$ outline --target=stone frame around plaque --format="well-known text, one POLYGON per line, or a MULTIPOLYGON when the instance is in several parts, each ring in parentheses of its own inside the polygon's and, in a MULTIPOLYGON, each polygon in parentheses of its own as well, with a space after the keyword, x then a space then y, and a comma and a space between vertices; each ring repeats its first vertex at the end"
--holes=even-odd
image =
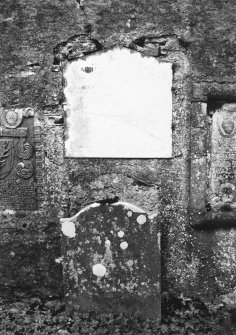
MULTIPOLYGON (((143 56, 148 56, 157 58, 162 62, 172 63, 173 78, 172 85, 172 123, 171 127, 172 131, 172 156, 167 159, 169 159, 186 155, 186 150, 180 150, 179 139, 179 134, 183 135, 183 127, 185 124, 185 120, 183 120, 183 124, 177 121, 178 108, 187 99, 185 94, 180 100, 182 89, 180 91, 179 83, 183 82, 187 92, 190 88, 190 80, 187 74, 189 70, 189 63, 184 45, 180 41, 177 36, 173 35, 168 36, 162 35, 140 36, 134 40, 130 39, 120 40, 118 44, 114 38, 108 41, 103 41, 102 44, 98 40, 91 38, 88 34, 83 33, 60 43, 54 49, 54 60, 52 70, 53 72, 61 74, 61 78, 63 85, 63 92, 61 92, 64 97, 63 105, 65 114, 64 139, 67 139, 67 131, 66 112, 67 106, 64 94, 64 90, 66 83, 63 73, 68 64, 68 63, 88 55, 101 51, 109 50, 115 47, 122 47, 138 52, 143 56), (177 123, 179 127, 175 127, 177 123)), ((189 129, 185 131, 184 132, 188 133, 189 129)), ((86 71, 90 71, 89 67, 86 71)))
POLYGON ((235 136, 235 127, 234 120, 236 117, 236 100, 233 94, 236 84, 216 84, 214 85, 206 84, 201 86, 197 84, 193 84, 193 100, 191 106, 191 125, 190 148, 190 198, 189 202, 190 220, 190 225, 195 228, 206 229, 211 228, 236 226, 236 206, 234 206, 234 189, 236 184, 234 172, 235 166, 236 154, 233 143, 235 136), (234 119, 229 122, 229 120, 223 125, 225 119, 228 119, 227 114, 234 119))

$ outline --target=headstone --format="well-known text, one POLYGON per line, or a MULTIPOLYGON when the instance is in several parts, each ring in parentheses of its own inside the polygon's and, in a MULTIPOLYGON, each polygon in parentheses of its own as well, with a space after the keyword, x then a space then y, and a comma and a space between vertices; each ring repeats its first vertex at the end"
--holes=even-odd
POLYGON ((0 109, 0 210, 10 209, 15 210, 38 210, 38 203, 42 190, 42 158, 40 150, 40 131, 39 127, 34 127, 33 117, 34 113, 30 107, 25 109, 0 109), (36 165, 38 170, 36 173, 36 165))
POLYGON ((227 103, 218 108, 214 109, 207 113, 206 103, 204 108, 200 108, 194 116, 194 126, 191 131, 192 138, 191 143, 191 172, 190 195, 191 222, 193 226, 208 227, 209 225, 213 227, 236 226, 236 175, 235 171, 236 165, 236 103, 227 103))
POLYGON ((138 158, 161 158, 172 157, 172 132, 171 128, 172 122, 172 63, 161 62, 153 57, 143 56, 139 53, 126 48, 116 47, 107 51, 100 51, 93 54, 76 60, 67 64, 64 71, 65 87, 64 91, 66 100, 66 122, 65 153, 66 157, 91 157, 138 158))
POLYGON ((221 109, 215 112, 212 118, 212 137, 211 158, 210 177, 211 197, 210 201, 212 210, 221 212, 222 218, 226 215, 229 219, 229 214, 236 222, 236 182, 235 178, 236 158, 236 104, 225 104, 221 109))
POLYGON ((79 309, 86 311, 92 309, 100 312, 139 313, 146 317, 160 318, 160 233, 156 215, 149 215, 143 210, 126 202, 118 202, 111 204, 105 204, 95 203, 86 207, 73 217, 61 219, 62 231, 62 246, 65 290, 67 301, 68 310, 79 309))

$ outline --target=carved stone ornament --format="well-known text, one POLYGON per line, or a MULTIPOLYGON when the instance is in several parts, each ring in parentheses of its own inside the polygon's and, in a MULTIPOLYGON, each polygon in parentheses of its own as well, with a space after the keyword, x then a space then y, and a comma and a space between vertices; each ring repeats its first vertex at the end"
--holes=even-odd
POLYGON ((24 139, 22 142, 22 138, 16 148, 16 152, 17 156, 21 159, 28 159, 32 156, 33 150, 32 146, 28 143, 24 143, 24 139))
POLYGON ((23 117, 29 117, 34 115, 34 113, 32 109, 30 108, 26 108, 28 109, 20 109, 8 110, 0 109, 0 118, 1 124, 7 128, 15 128, 19 126, 21 124, 23 117))
POLYGON ((236 129, 235 122, 233 119, 228 118, 223 120, 222 120, 219 127, 220 128, 220 132, 221 132, 223 136, 232 136, 235 132, 236 129))
POLYGON ((6 139, 2 140, 1 138, 0 143, 0 179, 4 179, 10 173, 13 166, 14 159, 13 158, 13 141, 9 139, 6 139))
POLYGON ((30 178, 33 174, 33 166, 31 162, 29 161, 19 162, 16 168, 16 172, 18 176, 24 179, 26 179, 30 178))

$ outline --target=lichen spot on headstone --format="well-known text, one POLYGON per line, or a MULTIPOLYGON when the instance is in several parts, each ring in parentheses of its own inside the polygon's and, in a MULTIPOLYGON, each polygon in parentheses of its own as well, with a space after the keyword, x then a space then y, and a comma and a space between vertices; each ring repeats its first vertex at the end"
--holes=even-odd
POLYGON ((166 158, 172 156, 172 132, 171 128, 172 120, 172 64, 157 59, 153 57, 144 56, 127 48, 115 47, 109 50, 97 52, 70 62, 65 66, 64 73, 65 85, 64 92, 66 101, 65 106, 66 123, 65 144, 65 157, 95 157, 136 158, 166 158))
POLYGON ((65 291, 67 308, 69 310, 79 309, 87 311, 92 309, 102 313, 108 312, 133 314, 137 312, 146 317, 160 318, 160 262, 159 227, 158 216, 150 215, 138 207, 125 202, 117 202, 112 204, 101 204, 97 203, 90 205, 83 209, 73 217, 61 219, 63 262, 65 291))

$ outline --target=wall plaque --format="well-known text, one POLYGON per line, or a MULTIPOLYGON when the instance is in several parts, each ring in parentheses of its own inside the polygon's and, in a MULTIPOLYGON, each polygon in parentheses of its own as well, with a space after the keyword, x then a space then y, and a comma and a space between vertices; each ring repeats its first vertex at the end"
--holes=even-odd
POLYGON ((154 57, 143 56, 139 53, 126 48, 116 47, 110 50, 98 52, 69 63, 64 70, 66 106, 66 130, 65 151, 66 157, 94 157, 141 158, 172 157, 172 133, 171 129, 172 117, 172 64, 160 62, 154 57))
POLYGON ((29 109, 16 109, 8 110, 0 109, 0 209, 27 210, 34 210, 38 209, 38 204, 37 193, 40 192, 40 180, 37 180, 36 169, 36 162, 40 161, 40 156, 37 145, 37 137, 39 132, 38 128, 34 128, 33 115, 33 110, 28 108, 29 109))
POLYGON ((191 187, 191 196, 192 224, 197 226, 210 224, 214 226, 229 225, 236 225, 236 104, 232 103, 222 104, 222 107, 207 114, 205 109, 205 117, 202 118, 202 128, 199 123, 197 127, 192 127, 192 141, 191 145, 192 149, 191 187))

